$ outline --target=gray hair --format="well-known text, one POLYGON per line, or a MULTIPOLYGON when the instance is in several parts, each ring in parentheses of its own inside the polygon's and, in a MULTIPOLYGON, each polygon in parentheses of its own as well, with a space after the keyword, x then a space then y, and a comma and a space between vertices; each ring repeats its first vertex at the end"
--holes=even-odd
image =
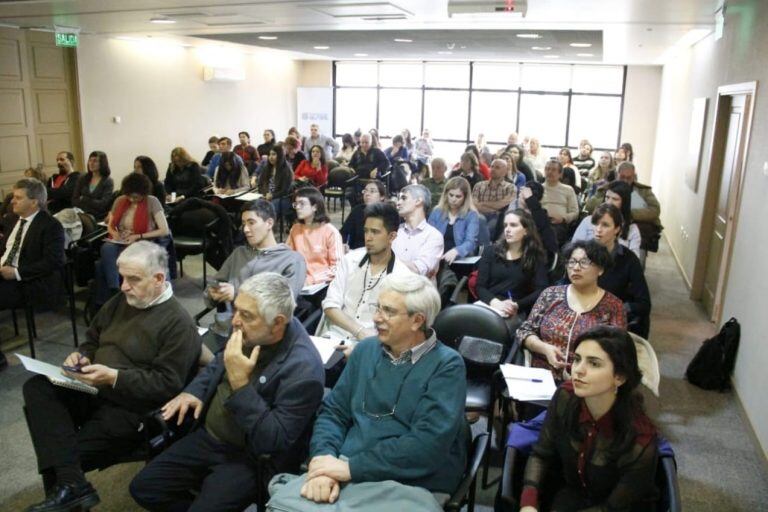
POLYGON ((370 142, 372 142, 372 137, 370 133, 366 132, 366 133, 361 134, 360 138, 361 142, 363 139, 367 139, 370 142))
POLYGON ((258 302, 259 314, 269 326, 273 325, 276 317, 281 314, 289 321, 293 315, 296 304, 288 279, 280 274, 272 272, 263 272, 247 279, 240 285, 239 293, 244 293, 258 302))
POLYGON ((424 327, 425 331, 432 326, 436 317, 440 310, 441 302, 440 296, 435 287, 430 280, 423 276, 409 273, 402 274, 389 274, 381 282, 379 295, 385 291, 390 291, 395 292, 403 296, 405 301, 407 312, 412 315, 418 313, 425 315, 425 322, 424 327))
POLYGON ((168 257, 167 252, 164 248, 157 244, 149 241, 138 241, 128 246, 120 255, 117 260, 118 265, 122 262, 131 261, 139 264, 144 268, 148 275, 160 273, 167 277, 168 275, 168 257))
POLYGON ((21 178, 13 186, 14 189, 24 189, 28 198, 37 200, 38 208, 42 210, 47 210, 47 191, 45 186, 42 182, 35 178, 21 178))
POLYGON ((429 213, 429 209, 431 206, 431 194, 429 190, 424 185, 416 184, 411 184, 401 189, 401 192, 409 194, 414 200, 421 200, 425 215, 425 216, 429 213))
POLYGON ((623 168, 624 169, 628 169, 631 170, 634 175, 636 173, 636 169, 634 163, 627 161, 620 163, 617 169, 617 174, 621 172, 623 168))
POLYGON ((436 157, 431 160, 432 167, 436 165, 440 167, 444 170, 447 170, 447 165, 444 159, 440 157, 436 157))

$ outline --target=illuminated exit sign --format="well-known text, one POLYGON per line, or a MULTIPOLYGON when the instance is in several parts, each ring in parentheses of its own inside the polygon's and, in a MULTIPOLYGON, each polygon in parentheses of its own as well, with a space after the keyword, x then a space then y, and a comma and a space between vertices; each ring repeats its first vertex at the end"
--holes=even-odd
POLYGON ((69 33, 55 32, 55 40, 56 46, 63 47, 77 47, 79 40, 78 35, 74 33, 69 33))

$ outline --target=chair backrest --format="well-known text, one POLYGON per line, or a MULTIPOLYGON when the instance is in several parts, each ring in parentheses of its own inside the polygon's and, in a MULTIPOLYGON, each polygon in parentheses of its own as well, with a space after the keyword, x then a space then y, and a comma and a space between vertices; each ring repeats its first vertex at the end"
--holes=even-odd
POLYGON ((658 397, 659 395, 660 372, 658 359, 654 349, 649 342, 637 334, 630 332, 630 335, 635 344, 638 362, 642 375, 642 379, 641 383, 647 387, 658 397))
POLYGON ((456 349, 462 336, 473 336, 486 339, 500 343, 507 347, 511 345, 511 337, 505 320, 498 314, 484 307, 472 304, 460 304, 442 310, 437 316, 433 327, 439 340, 448 346, 456 349))
POLYGON ((355 175, 354 171, 348 167, 343 166, 339 166, 329 171, 328 183, 328 187, 343 188, 347 186, 347 181, 355 175))

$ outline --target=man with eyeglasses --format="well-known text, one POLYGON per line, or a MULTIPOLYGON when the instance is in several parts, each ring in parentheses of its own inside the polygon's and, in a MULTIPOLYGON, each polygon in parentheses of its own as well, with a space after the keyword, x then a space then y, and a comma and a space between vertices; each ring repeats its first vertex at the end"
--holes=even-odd
POLYGON ((413 272, 432 278, 436 275, 440 260, 443 253, 444 241, 442 234, 427 222, 427 215, 431 200, 431 195, 428 189, 422 185, 409 185, 404 187, 398 196, 396 204, 398 212, 405 222, 400 225, 396 238, 392 246, 395 255, 413 272))
POLYGON ((410 497, 414 486, 434 493, 453 493, 460 480, 466 464, 466 423, 464 417, 466 382, 464 363, 458 353, 439 342, 431 326, 440 308, 440 297, 428 279, 422 276, 390 274, 383 280, 377 303, 372 305, 377 336, 362 341, 356 346, 337 384, 326 398, 314 427, 310 448, 311 459, 306 477, 291 480, 284 475, 273 480, 270 490, 275 505, 282 504, 288 509, 296 509, 285 504, 298 499, 298 494, 316 503, 334 503, 339 499, 340 487, 344 483, 346 494, 350 492, 350 484, 377 482, 384 486, 397 482, 386 494, 391 498, 400 494, 410 497))

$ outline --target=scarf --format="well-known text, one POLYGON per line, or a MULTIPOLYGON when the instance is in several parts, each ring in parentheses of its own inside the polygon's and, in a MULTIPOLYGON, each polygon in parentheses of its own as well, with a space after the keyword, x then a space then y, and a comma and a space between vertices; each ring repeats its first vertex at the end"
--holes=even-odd
MULTIPOLYGON (((145 196, 143 199, 136 204, 136 209, 134 215, 132 232, 135 234, 145 234, 149 229, 149 220, 147 200, 145 196)), ((118 200, 115 210, 112 216, 111 227, 116 230, 122 217, 126 211, 131 205, 130 199, 126 196, 122 196, 118 200)))

